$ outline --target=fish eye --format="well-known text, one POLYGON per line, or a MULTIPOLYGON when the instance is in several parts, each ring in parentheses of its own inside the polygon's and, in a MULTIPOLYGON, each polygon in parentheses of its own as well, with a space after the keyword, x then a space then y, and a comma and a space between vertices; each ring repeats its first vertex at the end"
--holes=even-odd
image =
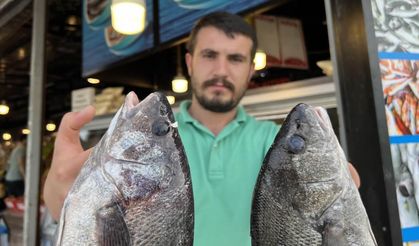
POLYGON ((305 141, 301 136, 297 135, 292 135, 288 140, 288 150, 293 153, 296 154, 298 154, 305 150, 305 141))
POLYGON ((163 136, 167 134, 170 130, 170 126, 168 122, 163 120, 155 120, 157 121, 153 122, 152 129, 152 133, 157 136, 163 136))

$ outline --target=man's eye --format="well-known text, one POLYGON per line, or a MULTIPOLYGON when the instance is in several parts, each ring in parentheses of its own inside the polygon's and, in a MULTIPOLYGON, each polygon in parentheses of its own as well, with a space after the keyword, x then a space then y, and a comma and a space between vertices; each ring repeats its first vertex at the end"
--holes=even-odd
POLYGON ((230 61, 237 63, 240 63, 245 61, 246 60, 242 57, 238 56, 232 56, 231 58, 230 56, 230 61))
POLYGON ((215 58, 215 54, 209 53, 203 54, 203 57, 206 58, 211 59, 215 58))

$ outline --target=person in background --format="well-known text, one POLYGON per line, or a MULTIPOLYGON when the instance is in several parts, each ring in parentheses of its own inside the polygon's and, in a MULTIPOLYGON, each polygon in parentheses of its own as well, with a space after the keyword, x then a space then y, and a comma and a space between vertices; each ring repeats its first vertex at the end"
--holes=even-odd
POLYGON ((20 139, 17 142, 9 157, 7 164, 8 165, 6 174, 5 179, 6 190, 7 196, 15 197, 19 197, 23 196, 24 192, 24 180, 25 172, 26 150, 26 135, 21 135, 20 139))
POLYGON ((9 150, 6 150, 5 145, 2 143, 0 143, 0 212, 7 208, 5 202, 4 204, 4 199, 6 196, 5 176, 6 172, 8 155, 9 150))
MULTIPOLYGON (((187 44, 188 52, 185 57, 192 88, 192 99, 181 103, 180 112, 176 114, 179 132, 186 151, 191 172, 194 197, 195 214, 194 245, 251 245, 250 232, 250 221, 252 194, 262 162, 279 129, 273 122, 258 121, 246 113, 239 103, 245 92, 254 71, 253 60, 257 46, 255 31, 240 16, 224 12, 216 12, 207 15, 198 21, 191 33, 187 44)), ((83 150, 80 144, 79 135, 80 129, 94 117, 94 108, 90 106, 79 112, 67 113, 62 120, 57 135, 51 169, 46 180, 44 190, 45 201, 54 218, 58 218, 65 198, 81 167, 87 158, 91 150, 83 150)), ((350 164, 355 181, 359 187, 359 177, 350 164)))

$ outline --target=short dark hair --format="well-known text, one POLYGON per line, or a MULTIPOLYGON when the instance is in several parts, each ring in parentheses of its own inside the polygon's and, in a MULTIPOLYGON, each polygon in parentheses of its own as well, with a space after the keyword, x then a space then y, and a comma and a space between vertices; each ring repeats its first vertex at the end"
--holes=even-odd
POLYGON ((222 11, 218 12, 214 12, 207 15, 198 20, 191 32, 187 43, 187 47, 188 51, 192 54, 194 50, 196 43, 196 37, 200 30, 205 27, 214 27, 224 32, 228 37, 233 38, 235 34, 240 34, 250 38, 253 42, 251 50, 251 57, 253 61, 255 55, 257 47, 257 39, 255 31, 243 18, 237 15, 222 11))

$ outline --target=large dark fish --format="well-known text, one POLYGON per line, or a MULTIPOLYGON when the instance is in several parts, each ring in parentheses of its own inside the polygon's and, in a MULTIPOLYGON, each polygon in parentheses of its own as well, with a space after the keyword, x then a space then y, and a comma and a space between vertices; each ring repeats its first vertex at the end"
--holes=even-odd
POLYGON ((370 226, 369 221, 358 192, 349 172, 348 163, 333 131, 332 126, 326 111, 322 108, 314 108, 304 104, 298 104, 289 114, 266 156, 255 188, 251 220, 251 236, 253 245, 285 245, 289 246, 300 245, 344 246, 351 245, 377 245, 370 226))
POLYGON ((159 93, 153 93, 139 103, 136 95, 132 92, 127 95, 125 103, 114 117, 107 132, 96 146, 80 172, 65 201, 61 215, 57 241, 59 245, 193 245, 193 200, 190 174, 185 153, 174 120, 173 114, 165 96, 159 93))

